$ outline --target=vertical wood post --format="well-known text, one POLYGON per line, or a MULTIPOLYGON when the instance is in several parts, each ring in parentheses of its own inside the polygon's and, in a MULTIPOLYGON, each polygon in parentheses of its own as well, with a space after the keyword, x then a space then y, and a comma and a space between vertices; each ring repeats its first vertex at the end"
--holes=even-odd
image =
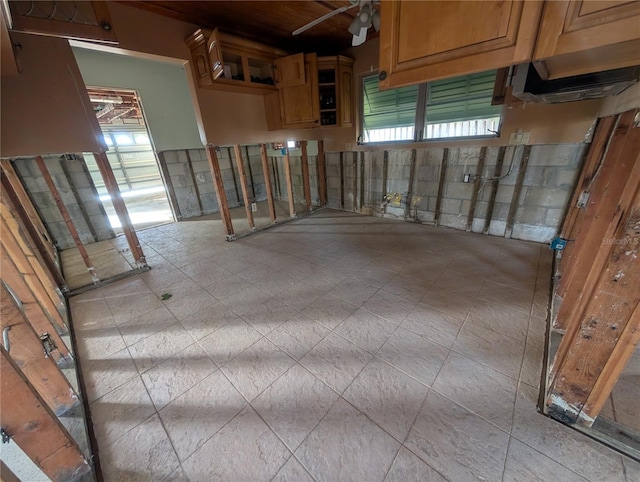
POLYGON ((317 162, 318 180, 318 191, 320 200, 320 204, 323 206, 327 204, 327 192, 326 175, 325 160, 324 147, 323 140, 318 140, 318 158, 317 162))
POLYGON ((474 182, 472 197, 470 202, 470 206, 467 219, 466 230, 468 232, 472 231, 472 227, 476 209, 480 187, 483 181, 481 179, 484 169, 487 147, 482 147, 480 151, 476 172, 474 182))
POLYGON ((345 202, 344 179, 344 153, 340 151, 339 156, 339 164, 340 186, 340 209, 344 209, 345 202))
POLYGON ((170 203, 173 209, 174 214, 177 220, 182 220, 182 215, 178 201, 175 192, 175 190, 167 164, 165 157, 164 152, 158 152, 157 154, 161 173, 163 178, 164 184, 166 188, 170 203))
POLYGON ((270 175, 269 170, 267 153, 265 143, 260 145, 261 158, 263 174, 265 182, 265 188, 267 197, 268 207, 270 218, 272 222, 276 222, 276 213, 274 201, 273 197, 273 193, 270 175))
POLYGON ((307 141, 300 141, 301 151, 301 158, 302 174, 303 188, 306 205, 306 208, 309 213, 312 209, 311 197, 310 180, 307 149, 307 141))
POLYGON ((38 299, 25 279, 33 281, 33 276, 29 274, 23 276, 9 256, 3 245, 0 249, 0 269, 2 272, 2 280, 19 299, 27 321, 39 336, 49 333, 57 348, 56 352, 52 353, 52 358, 60 365, 65 364, 71 357, 67 347, 57 332, 68 329, 63 323, 59 312, 55 311, 55 317, 43 303, 38 299))
POLYGON ((413 191, 414 187, 417 156, 416 149, 412 149, 411 154, 410 167, 410 171, 406 201, 404 219, 407 220, 410 215, 413 196, 413 191))
POLYGON ((290 215, 292 217, 296 217, 295 205, 294 194, 291 171, 289 150, 287 147, 284 161, 285 167, 285 172, 286 184, 288 196, 288 200, 290 215))
POLYGON ((48 269, 56 284, 64 289, 66 288, 66 282, 62 276, 57 260, 57 252, 56 248, 51 240, 46 228, 31 201, 11 162, 7 159, 0 160, 2 175, 2 191, 7 194, 13 205, 13 207, 22 219, 23 223, 30 234, 48 269))
POLYGON ((227 241, 231 241, 235 240, 235 236, 230 214, 225 190, 220 167, 215 147, 210 144, 205 147, 211 171, 220 213, 227 241))
POLYGON ((386 196, 388 191, 387 192, 388 186, 387 188, 388 180, 388 156, 389 154, 387 150, 384 150, 383 155, 383 169, 382 192, 382 201, 385 201, 386 196))
POLYGON ((360 189, 359 193, 360 197, 360 210, 364 209, 365 193, 365 154, 362 150, 360 153, 360 189))
POLYGON ((53 197, 57 207, 67 227, 82 258, 85 265, 92 277, 94 284, 98 284, 100 280, 91 261, 82 241, 65 205, 45 163, 41 156, 36 156, 36 163, 53 197))
POLYGON ((516 179, 513 194, 506 221, 505 236, 507 238, 511 238, 516 216, 519 206, 520 197, 532 146, 526 145, 524 147, 520 163, 520 167, 516 179))
POLYGON ((446 178, 447 166, 449 154, 449 149, 444 147, 443 155, 439 172, 439 182, 436 200, 435 210, 434 217, 434 225, 438 226, 440 218, 441 211, 442 201, 444 194, 444 189, 446 178))
POLYGON ((34 463, 54 482, 72 480, 76 480, 82 475, 89 472, 90 468, 75 441, 19 369, 4 347, 0 347, 1 388, 0 401, 2 408, 0 415, 0 423, 11 437, 12 442, 17 444, 34 463))
POLYGON ((0 286, 0 326, 3 330, 8 328, 8 338, 10 342, 10 357, 19 365, 22 372, 51 409, 57 415, 61 415, 80 403, 75 392, 52 358, 45 354, 42 342, 34 329, 27 321, 24 314, 3 282, 0 286))
POLYGON ((357 151, 352 153, 353 161, 353 170, 352 189, 353 194, 352 198, 353 198, 352 206, 354 213, 357 209, 358 191, 358 155, 357 151))
POLYGON ((249 196, 248 189, 247 178, 241 149, 239 144, 233 146, 239 175, 245 210, 246 217, 251 231, 255 230, 255 225, 251 206, 252 202, 249 196))
POLYGON ((194 189, 194 193, 197 201, 201 216, 204 212, 204 211, 200 194, 195 173, 193 167, 192 161, 188 149, 185 149, 186 158, 191 180, 192 180, 192 184, 194 189))
POLYGON ((106 153, 94 153, 95 160, 106 187, 128 243, 130 249, 136 263, 139 268, 143 268, 147 266, 146 259, 129 215, 114 174, 109 163, 106 153))
POLYGON ((489 232, 491 222, 499 185, 499 177, 501 176, 506 148, 502 145, 499 150, 493 177, 492 186, 483 229, 483 234, 488 234, 489 232))

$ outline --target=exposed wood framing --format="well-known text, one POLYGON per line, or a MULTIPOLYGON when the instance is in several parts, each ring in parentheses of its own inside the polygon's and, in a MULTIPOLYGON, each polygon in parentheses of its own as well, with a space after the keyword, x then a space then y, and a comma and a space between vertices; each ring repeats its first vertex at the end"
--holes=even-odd
POLYGON ((57 255, 57 250, 51 239, 49 234, 16 172, 13 166, 8 159, 0 160, 2 175, 2 191, 7 194, 16 210, 30 234, 35 244, 51 274, 56 284, 61 287, 66 287, 66 282, 62 276, 59 265, 57 255))
MULTIPOLYGON (((577 327, 564 335, 554 362, 555 373, 547 398, 548 413, 567 422, 591 426, 640 339, 640 261, 640 189, 636 183, 633 203, 625 212, 624 222, 619 223, 612 239, 619 240, 610 247, 604 269, 598 270, 596 284, 582 315, 571 323, 577 327)), ((636 155, 636 162, 640 165, 640 155, 636 155)))
POLYGON ((53 197, 57 207, 67 227, 82 258, 85 265, 92 277, 94 284, 99 283, 100 279, 96 272, 92 262, 66 207, 63 202, 59 192, 45 163, 41 156, 36 156, 36 163, 53 197))
POLYGON ((489 231, 496 199, 500 178, 502 174, 502 170, 506 148, 505 145, 499 148, 496 164, 494 171, 490 196, 487 208, 487 210, 483 230, 483 234, 488 234, 489 231))
POLYGON ((160 170, 172 208, 174 213, 177 220, 181 220, 183 218, 175 192, 170 172, 169 172, 165 157, 164 152, 157 152, 160 168, 160 170))
POLYGON ((238 188, 238 184, 235 170, 233 166, 233 160, 232 149, 231 147, 227 147, 227 151, 229 159, 231 173, 234 187, 234 191, 236 196, 236 200, 240 203, 240 192, 238 188))
POLYGON ((383 171, 382 194, 382 200, 384 201, 386 198, 387 194, 388 172, 388 156, 389 154, 387 150, 384 150, 383 155, 383 171))
POLYGON ((636 187, 640 181, 640 164, 635 161, 640 150, 640 129, 633 127, 633 112, 622 115, 613 134, 605 156, 598 165, 596 177, 589 189, 589 200, 585 209, 580 212, 571 233, 572 239, 565 259, 562 265, 564 269, 558 294, 562 299, 553 327, 558 330, 566 330, 574 318, 579 317, 590 297, 597 278, 593 273, 599 273, 607 258, 607 253, 603 248, 603 240, 612 238, 616 228, 633 197, 636 187))
POLYGON ((317 159, 318 189, 320 204, 323 206, 327 204, 327 194, 326 173, 325 162, 324 145, 323 140, 319 140, 318 143, 318 161, 317 159))
POLYGON ((226 238, 229 241, 235 240, 235 235, 232 223, 223 180, 215 146, 211 145, 207 145, 206 148, 207 156, 212 175, 219 209, 225 232, 226 238))
POLYGON ((191 158, 190 154, 188 149, 185 149, 186 158, 187 160, 187 164, 191 179, 195 195, 201 215, 204 214, 204 211, 198 185, 191 158))
POLYGON ((410 170, 407 195, 405 209, 404 217, 405 221, 409 218, 411 212, 411 208, 413 197, 413 193, 415 180, 416 162, 416 155, 417 157, 416 149, 412 149, 411 153, 410 166, 410 170))
POLYGON ((312 209, 311 191, 310 184, 310 177, 308 161, 307 145, 307 141, 300 141, 301 153, 302 179, 303 184, 303 188, 307 211, 310 212, 312 209))
POLYGON ((59 162, 62 170, 66 177, 73 196, 85 222, 92 236, 94 242, 98 242, 98 237, 95 229, 89 216, 79 195, 70 172, 67 165, 67 160, 63 156, 59 162))
POLYGON ((505 237, 510 238, 512 234, 516 216, 519 207, 520 197, 532 146, 526 145, 523 150, 518 173, 515 183, 514 190, 506 222, 505 237))
POLYGON ((295 205, 294 192, 292 180, 290 158, 289 149, 287 148, 284 160, 285 170, 286 185, 287 189, 288 201, 290 217, 296 217, 295 205))
POLYGON ((247 167, 249 186, 250 184, 252 195, 252 199, 256 199, 255 185, 252 168, 251 163, 251 158, 249 148, 249 146, 245 146, 245 151, 247 162, 247 167))
POLYGON ((360 201, 359 206, 361 210, 364 208, 365 192, 365 153, 362 151, 360 151, 360 189, 359 193, 360 197, 360 201))
POLYGON ((444 147, 439 173, 439 182, 436 200, 435 210, 434 217, 434 224, 436 227, 439 223, 441 211, 442 201, 444 194, 444 190, 446 178, 447 166, 449 155, 449 149, 444 147))
POLYGON ((340 209, 344 209, 345 194, 344 191, 344 153, 340 151, 339 156, 339 167, 340 189, 340 209))
POLYGON ((2 405, 0 416, 0 424, 11 437, 11 442, 16 443, 35 464, 54 482, 76 480, 91 469, 74 440, 20 370, 4 348, 0 346, 1 384, 0 401, 2 405))
POLYGON ((265 188, 267 199, 269 214, 271 221, 274 222, 276 221, 276 213, 274 201, 273 197, 273 193, 270 175, 269 170, 267 153, 265 144, 261 144, 260 147, 261 158, 263 174, 265 182, 265 188))
POLYGON ((136 263, 139 268, 146 268, 147 264, 145 256, 132 223, 115 177, 107 157, 106 153, 94 153, 94 157, 106 188, 109 194, 115 211, 117 215, 128 243, 130 249, 136 263))
POLYGON ((25 315, 3 283, 0 286, 0 326, 3 330, 9 327, 8 336, 10 343, 10 356, 19 366, 22 372, 51 409, 57 415, 61 415, 80 403, 74 390, 53 359, 46 354, 39 336, 33 328, 27 321, 25 315))
POLYGON ((359 206, 357 206, 358 200, 358 153, 353 151, 353 181, 352 179, 353 185, 353 211, 355 212, 359 206))
POLYGON ((472 230, 473 222, 475 215, 478 199, 479 190, 483 181, 481 179, 483 174, 486 155, 487 148, 483 146, 480 150, 478 162, 475 176, 473 190, 466 225, 466 231, 469 232, 472 230))
POLYGON ((245 169, 244 162, 240 145, 236 144, 234 147, 235 157, 239 175, 246 216, 250 230, 255 230, 255 225, 251 206, 252 202, 249 196, 246 172, 245 169))

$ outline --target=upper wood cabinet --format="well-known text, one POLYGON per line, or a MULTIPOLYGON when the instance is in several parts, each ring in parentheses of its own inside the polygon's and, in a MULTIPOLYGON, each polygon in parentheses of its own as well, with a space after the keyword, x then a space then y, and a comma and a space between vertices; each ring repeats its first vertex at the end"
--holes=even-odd
POLYGON ((389 0, 381 2, 380 59, 379 77, 381 88, 389 88, 443 78, 494 69, 530 60, 533 54, 542 6, 540 1, 406 1, 389 0))
POLYGON ((329 57, 319 57, 318 62, 319 91, 320 125, 325 126, 353 127, 353 101, 353 59, 343 56, 331 56, 329 57))
POLYGON ((199 29, 186 40, 192 54, 192 63, 195 77, 200 87, 251 93, 267 94, 276 90, 275 84, 274 65, 276 58, 288 55, 283 51, 255 42, 218 32, 218 30, 199 29))
POLYGON ((547 1, 544 6, 538 39, 533 58, 538 72, 546 78, 553 79, 597 71, 607 70, 640 64, 640 1, 578 1, 547 1))
POLYGON ((316 53, 310 54, 300 54, 278 59, 276 66, 277 89, 279 94, 281 118, 283 127, 294 127, 298 128, 309 127, 316 127, 319 123, 318 66, 316 53), (303 56, 303 63, 300 56, 303 56))

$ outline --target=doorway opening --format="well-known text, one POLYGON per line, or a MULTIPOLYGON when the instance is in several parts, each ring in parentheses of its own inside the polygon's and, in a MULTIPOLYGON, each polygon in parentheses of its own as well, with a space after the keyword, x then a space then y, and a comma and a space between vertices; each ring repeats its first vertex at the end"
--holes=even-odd
MULTIPOLYGON (((175 219, 160 171, 156 155, 144 116, 139 94, 133 90, 91 87, 87 90, 106 143, 108 147, 107 156, 126 205, 132 222, 137 229, 173 222, 175 219)), ((117 233, 122 233, 122 228, 92 154, 85 154, 85 161, 97 189, 113 230, 117 233)))

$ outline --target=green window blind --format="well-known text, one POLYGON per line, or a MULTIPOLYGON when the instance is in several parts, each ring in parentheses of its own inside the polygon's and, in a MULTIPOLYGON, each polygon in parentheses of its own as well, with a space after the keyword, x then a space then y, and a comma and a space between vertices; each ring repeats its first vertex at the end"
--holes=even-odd
POLYGON ((426 113, 426 120, 428 124, 500 117, 501 113, 501 106, 492 106, 491 103, 495 81, 496 71, 489 71, 470 75, 430 82, 428 86, 426 113))
POLYGON ((363 78, 363 126, 365 130, 411 126, 415 125, 416 110, 418 93, 418 86, 412 86, 382 91, 378 91, 378 80, 377 75, 363 78))

